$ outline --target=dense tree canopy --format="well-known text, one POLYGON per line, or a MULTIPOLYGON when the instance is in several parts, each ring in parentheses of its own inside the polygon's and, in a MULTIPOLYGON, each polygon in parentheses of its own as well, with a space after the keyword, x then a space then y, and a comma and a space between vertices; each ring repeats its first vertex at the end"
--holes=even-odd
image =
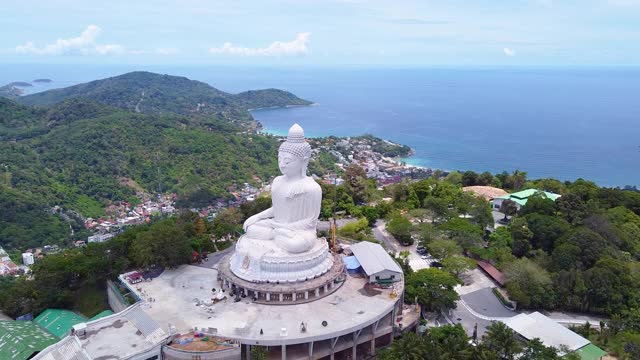
POLYGON ((405 278, 405 286, 406 300, 412 302, 415 298, 427 311, 438 311, 441 309, 446 309, 455 308, 455 303, 459 298, 458 294, 454 291, 454 287, 462 282, 459 279, 450 273, 434 268, 429 268, 416 271, 405 278))
MULTIPOLYGON (((113 279, 130 268, 143 269, 159 267, 173 267, 190 262, 192 253, 202 249, 194 248, 194 240, 203 235, 205 239, 209 239, 210 225, 205 223, 204 229, 200 228, 200 218, 189 213, 185 213, 178 217, 163 219, 151 224, 136 226, 104 243, 90 243, 86 247, 68 249, 59 254, 47 255, 32 267, 33 280, 28 280, 24 277, 14 278, 0 278, 0 310, 13 317, 32 312, 36 314, 45 309, 53 307, 66 308, 73 308, 79 294, 85 289, 93 287, 102 287, 107 279, 113 279)), ((95 314, 84 314, 91 316, 95 314)))

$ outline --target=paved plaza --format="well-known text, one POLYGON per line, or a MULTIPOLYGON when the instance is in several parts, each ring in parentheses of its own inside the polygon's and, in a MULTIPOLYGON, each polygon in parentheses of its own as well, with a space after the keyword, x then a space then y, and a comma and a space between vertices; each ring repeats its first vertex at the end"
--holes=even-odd
POLYGON ((352 332, 376 321, 392 311, 397 299, 392 293, 402 294, 401 284, 398 289, 371 289, 366 285, 366 279, 348 276, 344 284, 334 293, 324 298, 308 303, 282 306, 255 304, 248 296, 235 303, 231 297, 209 306, 213 289, 221 289, 217 279, 217 270, 213 269, 187 265, 171 270, 167 270, 158 278, 130 286, 145 302, 145 311, 156 321, 163 326, 170 324, 179 332, 186 332, 195 327, 216 329, 219 336, 242 340, 244 344, 276 345, 327 339, 352 332), (306 331, 301 331, 301 323, 305 323, 306 331))
POLYGON ((461 295, 461 299, 473 310, 480 315, 492 318, 512 317, 519 314, 504 307, 502 304, 493 292, 491 288, 483 288, 473 292, 461 295))

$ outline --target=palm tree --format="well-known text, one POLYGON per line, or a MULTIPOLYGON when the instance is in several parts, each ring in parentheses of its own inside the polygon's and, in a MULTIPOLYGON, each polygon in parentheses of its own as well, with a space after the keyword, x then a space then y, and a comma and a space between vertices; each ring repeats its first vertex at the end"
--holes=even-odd
POLYGON ((384 360, 420 360, 429 358, 426 352, 425 343, 421 336, 411 332, 405 334, 399 339, 393 342, 390 347, 380 353, 377 359, 384 360))
POLYGON ((512 330, 507 327, 503 322, 495 321, 488 326, 482 342, 490 349, 496 351, 501 358, 511 360, 521 351, 522 347, 512 330))
POLYGON ((481 344, 473 348, 471 359, 476 360, 500 360, 499 356, 498 355, 495 351, 488 348, 485 345, 481 344))
POLYGON ((522 188, 526 181, 526 179, 527 173, 519 170, 515 170, 512 175, 514 191, 518 191, 522 188))

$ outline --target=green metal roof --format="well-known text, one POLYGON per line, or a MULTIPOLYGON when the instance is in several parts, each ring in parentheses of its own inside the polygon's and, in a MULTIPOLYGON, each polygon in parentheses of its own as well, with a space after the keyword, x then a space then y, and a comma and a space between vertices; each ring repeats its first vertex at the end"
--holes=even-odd
POLYGON ((553 193, 535 189, 528 189, 517 192, 505 195, 499 197, 496 199, 508 199, 513 201, 517 203, 523 207, 527 202, 528 198, 532 196, 537 194, 541 194, 542 196, 554 201, 558 199, 561 195, 553 193))
POLYGON ((71 329, 75 325, 79 323, 86 322, 87 318, 72 311, 59 309, 47 309, 38 316, 33 321, 45 329, 59 338, 63 338, 71 329))
POLYGON ((0 359, 7 360, 25 360, 30 358, 33 354, 41 351, 60 340, 53 335, 48 333, 36 324, 32 322, 24 321, 0 321, 0 359))
POLYGON ((88 320, 88 321, 92 321, 114 314, 113 311, 109 310, 105 310, 97 314, 88 320))
POLYGON ((603 356, 607 355, 607 353, 595 345, 591 343, 575 351, 582 360, 600 360, 603 356))

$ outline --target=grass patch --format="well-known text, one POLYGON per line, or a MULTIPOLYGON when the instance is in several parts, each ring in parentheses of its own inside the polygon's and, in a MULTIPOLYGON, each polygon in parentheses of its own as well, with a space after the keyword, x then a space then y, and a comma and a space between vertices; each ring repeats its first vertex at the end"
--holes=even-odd
POLYGON ((109 309, 107 294, 105 288, 96 285, 94 286, 86 287, 76 292, 73 306, 73 310, 80 313, 89 319, 104 310, 109 309))
POLYGON ((514 308, 511 302, 504 298, 504 297, 500 291, 495 287, 491 289, 493 290, 492 291, 502 304, 510 309, 512 309, 514 308))

